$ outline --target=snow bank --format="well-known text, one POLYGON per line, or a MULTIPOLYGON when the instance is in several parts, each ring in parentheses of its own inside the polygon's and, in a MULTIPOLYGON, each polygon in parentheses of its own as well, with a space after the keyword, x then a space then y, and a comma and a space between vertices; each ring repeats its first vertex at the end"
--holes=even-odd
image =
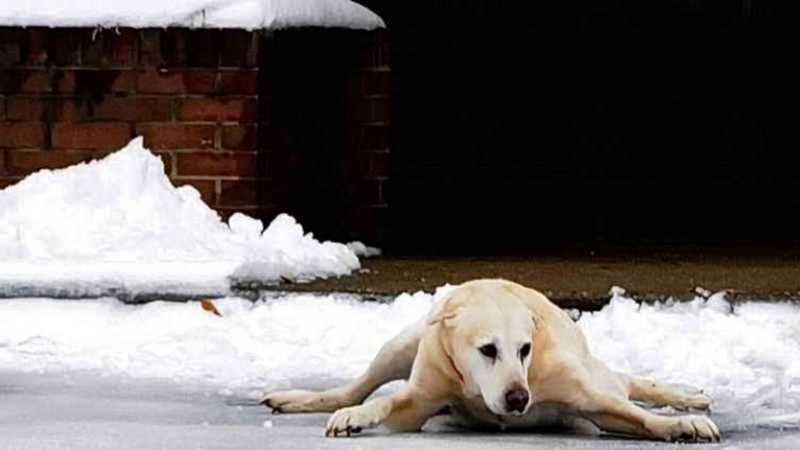
POLYGON ((357 255, 344 244, 317 241, 290 216, 280 215, 265 229, 260 221, 238 213, 234 214, 226 225, 201 199, 197 190, 190 186, 174 187, 165 173, 161 160, 142 147, 142 138, 137 138, 123 149, 100 160, 54 171, 44 170, 31 175, 19 183, 0 191, 0 295, 12 296, 26 293, 54 296, 94 295, 121 292, 142 292, 176 294, 226 295, 229 291, 229 275, 264 282, 276 281, 284 277, 296 280, 345 275, 361 267, 357 255))
MULTIPOLYGON (((223 316, 219 318, 203 310, 196 302, 183 304, 156 302, 140 306, 125 305, 113 300, 71 301, 39 300, 0 300, 0 372, 19 371, 55 373, 84 370, 109 376, 162 379, 229 392, 256 398, 264 391, 289 388, 325 388, 359 375, 385 341, 427 312, 434 296, 421 293, 402 295, 390 304, 364 303, 342 296, 317 297, 297 294, 251 303, 234 297, 215 301, 223 316)), ((614 369, 673 383, 689 384, 704 388, 714 398, 713 412, 724 417, 728 427, 757 425, 800 427, 800 305, 751 302, 737 305, 729 315, 700 299, 687 303, 640 305, 618 292, 607 307, 597 313, 583 313, 577 322, 587 336, 593 353, 614 369)))
POLYGON ((183 303, 153 302, 143 305, 128 305, 112 299, 88 300, 15 299, 0 301, 0 371, 19 371, 49 373, 88 370, 102 375, 173 380, 178 383, 209 384, 214 388, 238 390, 287 388, 309 380, 313 383, 326 383, 331 379, 355 377, 385 341, 428 311, 432 299, 428 294, 405 295, 390 303, 364 303, 347 296, 318 297, 310 294, 294 294, 290 296, 255 302, 234 298, 214 300, 222 318, 207 312, 196 302, 183 303))
POLYGON ((0 25, 11 26, 88 27, 100 26, 109 28, 118 26, 139 28, 176 26, 182 27, 229 28, 257 29, 262 28, 276 29, 307 26, 364 29, 385 28, 381 18, 365 7, 350 0, 173 0, 166 2, 162 0, 140 0, 136 1, 120 0, 28 0, 21 2, 3 2, 0 6, 0 25))
POLYGON ((578 322, 588 338, 591 351, 613 369, 646 377, 705 388, 714 400, 714 412, 737 415, 741 423, 771 422, 777 425, 800 426, 800 308, 799 304, 752 302, 734 305, 721 305, 718 295, 706 300, 699 296, 689 303, 670 302, 651 305, 638 303, 627 297, 623 290, 612 290, 612 301, 599 312, 582 314, 578 322))

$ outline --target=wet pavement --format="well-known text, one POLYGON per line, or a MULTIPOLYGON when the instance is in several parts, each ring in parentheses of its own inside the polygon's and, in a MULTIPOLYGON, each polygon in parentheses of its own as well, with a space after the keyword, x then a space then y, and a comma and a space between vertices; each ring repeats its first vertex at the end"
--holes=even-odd
POLYGON ((303 283, 282 283, 277 289, 296 291, 350 292, 368 295, 392 295, 420 290, 430 291, 447 283, 455 284, 475 278, 492 277, 506 278, 539 289, 563 307, 593 309, 605 304, 609 298, 609 289, 615 285, 621 286, 638 299, 692 298, 692 288, 699 285, 711 290, 733 289, 736 299, 800 300, 800 258, 793 252, 748 252, 742 251, 725 253, 661 250, 650 252, 633 252, 568 255, 477 257, 418 257, 384 256, 362 259, 362 271, 354 276, 303 283))
MULTIPOLYGON (((496 448, 511 449, 675 449, 675 444, 608 437, 534 433, 493 433, 464 431, 435 423, 422 433, 390 434, 382 430, 369 430, 355 438, 324 438, 323 431, 328 414, 274 415, 253 401, 233 396, 223 396, 168 384, 120 383, 119 380, 31 374, 0 374, 0 449, 37 449, 224 449, 354 449, 487 450, 496 448)), ((723 441, 719 444, 704 444, 702 449, 790 449, 800 447, 800 429, 780 429, 759 427, 738 427, 725 417, 713 417, 722 429, 723 441)))

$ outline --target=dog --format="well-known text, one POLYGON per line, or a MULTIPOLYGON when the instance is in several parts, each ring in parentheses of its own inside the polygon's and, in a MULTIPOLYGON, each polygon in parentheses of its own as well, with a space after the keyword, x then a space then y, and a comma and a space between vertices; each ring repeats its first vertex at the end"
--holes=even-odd
POLYGON ((701 412, 709 409, 712 400, 701 391, 688 391, 612 371, 589 353, 585 336, 569 316, 540 292, 507 280, 481 279, 464 283, 435 303, 427 317, 406 329, 383 346, 365 373, 348 385, 322 392, 295 390, 270 393, 261 402, 277 413, 332 412, 324 434, 331 437, 349 436, 380 424, 395 432, 419 431, 428 419, 444 411, 450 412, 469 426, 503 429, 548 426, 568 426, 587 422, 608 433, 646 439, 692 442, 720 442, 720 431, 706 414, 660 415, 642 407, 638 403, 670 407, 683 412, 701 412), (362 403, 372 392, 385 383, 399 379, 409 379, 397 392, 362 403))

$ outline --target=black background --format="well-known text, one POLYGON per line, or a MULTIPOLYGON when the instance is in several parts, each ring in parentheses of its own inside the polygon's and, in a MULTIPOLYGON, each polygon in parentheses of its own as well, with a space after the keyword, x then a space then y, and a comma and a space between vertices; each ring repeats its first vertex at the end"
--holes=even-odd
POLYGON ((396 252, 509 252, 540 248, 609 245, 635 246, 644 243, 723 245, 788 245, 797 241, 799 185, 794 163, 800 140, 797 8, 785 1, 651 1, 629 2, 466 0, 362 0, 385 19, 391 36, 392 115, 388 247, 396 252))

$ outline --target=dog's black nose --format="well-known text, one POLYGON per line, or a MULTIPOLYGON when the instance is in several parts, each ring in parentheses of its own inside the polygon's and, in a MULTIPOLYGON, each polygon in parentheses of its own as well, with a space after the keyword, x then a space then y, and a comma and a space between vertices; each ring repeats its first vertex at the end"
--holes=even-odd
POLYGON ((529 400, 529 394, 527 390, 521 387, 515 387, 506 392, 505 396, 506 404, 506 409, 510 412, 517 412, 521 413, 524 412, 529 400))

